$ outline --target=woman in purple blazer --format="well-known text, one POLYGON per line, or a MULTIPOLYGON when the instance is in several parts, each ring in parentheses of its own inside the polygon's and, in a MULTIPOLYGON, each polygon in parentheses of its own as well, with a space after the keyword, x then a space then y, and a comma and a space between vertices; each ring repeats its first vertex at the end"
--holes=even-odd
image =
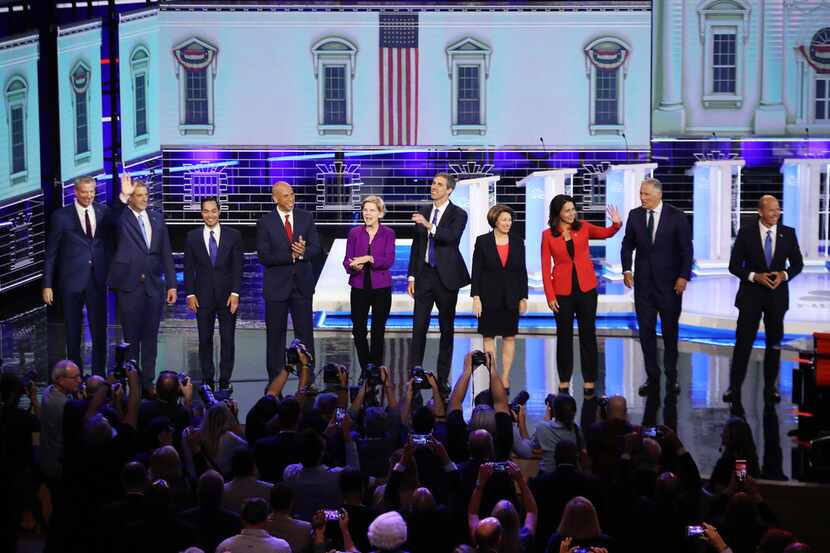
POLYGON ((385 214, 384 202, 379 196, 371 195, 362 200, 361 208, 364 224, 353 228, 349 233, 343 265, 349 275, 349 283, 351 287, 351 311, 354 341, 361 367, 365 369, 369 363, 382 365, 384 361, 384 331, 391 307, 391 275, 389 271, 395 260, 395 234, 391 228, 380 224, 380 220, 385 214), (372 313, 371 338, 371 349, 367 338, 367 325, 370 308, 372 313))

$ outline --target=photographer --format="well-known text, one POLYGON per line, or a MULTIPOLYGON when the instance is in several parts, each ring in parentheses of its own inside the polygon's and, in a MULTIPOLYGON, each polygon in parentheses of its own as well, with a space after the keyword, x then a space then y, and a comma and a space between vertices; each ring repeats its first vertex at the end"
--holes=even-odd
POLYGON ((271 380, 265 390, 263 397, 259 399, 247 413, 245 423, 245 437, 248 443, 252 444, 272 433, 272 420, 278 413, 278 406, 282 397, 282 392, 290 373, 286 370, 281 370, 271 380))
MULTIPOLYGON (((437 421, 446 421, 446 407, 436 376, 430 371, 425 371, 420 367, 414 367, 410 373, 410 377, 407 382, 405 390, 405 396, 401 411, 401 418, 405 424, 411 424, 411 414, 416 391, 420 395, 421 390, 430 389, 432 396, 432 400, 428 404, 432 410, 437 421)), ((420 396, 415 404, 420 404, 420 396)))
POLYGON ((577 406, 573 397, 565 393, 559 393, 554 396, 550 393, 546 401, 546 410, 544 421, 537 425, 532 441, 533 448, 542 450, 542 456, 539 466, 539 474, 550 472, 556 469, 555 454, 556 445, 563 439, 567 439, 576 443, 580 451, 583 464, 587 457, 585 450, 585 442, 579 426, 574 422, 577 406))
MULTIPOLYGON (((326 535, 326 531, 328 520, 327 515, 325 510, 318 510, 312 518, 312 553, 324 553, 330 550, 326 535)), ((349 513, 340 509, 337 525, 340 531, 342 537, 343 549, 344 553, 360 553, 353 542, 349 528, 349 513)))
POLYGON ((140 405, 139 414, 139 432, 147 444, 154 438, 148 432, 151 421, 157 417, 164 416, 170 420, 174 428, 174 444, 178 450, 181 444, 181 432, 191 424, 193 418, 192 405, 194 387, 190 378, 171 371, 162 371, 157 378, 155 386, 156 394, 153 398, 144 400, 140 405))
MULTIPOLYGON (((256 442, 254 448, 257 467, 263 480, 273 483, 282 482, 284 469, 291 464, 299 462, 300 458, 297 430, 300 418, 300 404, 294 396, 289 396, 276 403, 277 413, 273 416, 276 421, 277 433, 273 435, 267 435, 256 442)), ((280 374, 288 374, 285 370, 280 374)))
POLYGON ((62 474, 63 448, 63 426, 64 408, 68 400, 75 397, 81 386, 81 371, 72 361, 63 360, 56 363, 51 372, 51 384, 44 390, 41 407, 41 429, 38 453, 41 469, 48 478, 55 479, 62 474))
POLYGON ((602 401, 600 409, 601 420, 593 424, 590 428, 586 429, 586 438, 588 455, 590 459, 592 472, 598 477, 605 481, 609 479, 618 460, 622 453, 624 436, 633 431, 633 427, 629 422, 626 399, 622 396, 614 395, 602 401))

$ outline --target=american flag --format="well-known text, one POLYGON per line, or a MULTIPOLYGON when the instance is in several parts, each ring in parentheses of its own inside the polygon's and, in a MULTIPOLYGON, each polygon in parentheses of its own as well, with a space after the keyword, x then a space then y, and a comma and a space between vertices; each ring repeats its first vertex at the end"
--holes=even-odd
POLYGON ((418 14, 385 13, 381 11, 380 16, 379 67, 379 141, 381 145, 417 145, 418 125, 419 83, 418 14))

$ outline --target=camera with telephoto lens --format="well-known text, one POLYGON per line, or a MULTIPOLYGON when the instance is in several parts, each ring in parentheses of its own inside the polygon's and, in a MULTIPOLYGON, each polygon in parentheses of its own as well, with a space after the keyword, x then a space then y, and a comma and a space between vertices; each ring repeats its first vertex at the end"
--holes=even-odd
POLYGON ((308 360, 308 365, 313 364, 313 359, 307 348, 299 339, 295 338, 286 350, 286 366, 290 372, 294 372, 298 366, 302 365, 300 354, 301 352, 308 360))
POLYGON ((482 365, 487 366, 488 361, 487 356, 484 351, 478 350, 473 350, 471 358, 472 368, 474 369, 482 365))
POLYGON ((338 386, 340 385, 340 376, 339 374, 340 366, 334 363, 327 363, 323 368, 323 377, 325 385, 338 386))
POLYGON ((140 377, 140 371, 138 368, 136 360, 127 358, 130 348, 130 344, 126 342, 121 342, 115 346, 115 364, 111 372, 112 376, 117 380, 126 382, 127 378, 127 370, 131 368, 139 372, 140 377))
POLYGON ((361 373, 360 381, 364 383, 371 388, 382 385, 382 381, 380 367, 372 363, 368 363, 361 373))
POLYGON ((429 383, 428 375, 432 375, 431 371, 426 371, 420 366, 416 366, 411 369, 410 373, 413 383, 413 390, 427 390, 431 388, 430 381, 429 383))
POLYGON ((232 388, 224 388, 214 391, 207 384, 203 384, 198 389, 199 395, 206 407, 209 408, 218 403, 224 402, 232 399, 232 388))
POLYGON ((516 396, 510 403, 510 408, 514 414, 518 414, 521 406, 525 406, 529 398, 529 393, 525 390, 521 390, 516 396))

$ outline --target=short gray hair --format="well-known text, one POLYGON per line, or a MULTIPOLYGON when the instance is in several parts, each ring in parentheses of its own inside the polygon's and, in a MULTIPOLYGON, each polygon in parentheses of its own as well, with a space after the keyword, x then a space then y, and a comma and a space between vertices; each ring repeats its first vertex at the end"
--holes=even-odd
POLYGON ((78 368, 76 364, 73 361, 66 359, 57 362, 53 367, 51 373, 51 379, 53 383, 57 381, 57 379, 61 377, 65 377, 68 369, 72 367, 78 368))
POLYGON ((656 178, 652 177, 648 177, 643 180, 641 184, 648 184, 652 186, 657 190, 661 192, 663 191, 663 186, 660 180, 656 178))

